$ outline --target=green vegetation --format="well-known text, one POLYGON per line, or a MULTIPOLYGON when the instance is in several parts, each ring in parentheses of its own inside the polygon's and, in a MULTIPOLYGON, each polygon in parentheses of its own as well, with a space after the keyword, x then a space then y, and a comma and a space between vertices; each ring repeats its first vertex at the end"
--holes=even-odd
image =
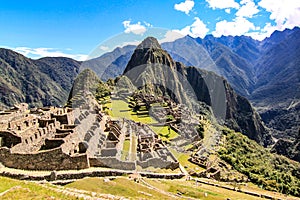
POLYGON ((261 187, 261 188, 273 191, 277 191, 285 194, 289 194, 300 197, 300 164, 281 156, 274 154, 272 154, 265 149, 264 148, 240 133, 237 133, 233 131, 223 130, 226 135, 226 143, 219 151, 220 158, 230 164, 238 171, 244 174, 254 183, 261 187))
POLYGON ((130 147, 130 140, 126 139, 123 144, 123 148, 122 152, 121 159, 125 161, 126 160, 128 159, 130 147))
POLYGON ((260 198, 241 193, 220 188, 208 185, 197 183, 194 181, 186 181, 182 179, 178 180, 174 180, 152 179, 143 178, 143 180, 136 182, 125 177, 118 177, 113 180, 106 182, 104 178, 88 178, 82 179, 67 185, 66 187, 79 189, 84 190, 91 192, 110 194, 120 196, 127 197, 131 199, 174 199, 176 195, 180 200, 180 196, 187 198, 202 199, 219 200, 223 200, 229 198, 235 199, 254 200, 260 198))
POLYGON ((191 156, 187 153, 181 153, 173 149, 169 148, 169 149, 172 153, 177 159, 181 165, 185 168, 186 168, 187 171, 193 171, 198 173, 204 171, 205 169, 200 167, 200 166, 197 165, 192 163, 188 160, 190 157, 191 156))
POLYGON ((44 187, 36 183, 29 182, 25 181, 21 181, 3 177, 0 177, 0 199, 4 199, 2 200, 9 199, 23 199, 25 200, 30 199, 34 199, 38 200, 43 199, 79 199, 77 198, 72 196, 68 196, 64 194, 54 190, 49 187, 44 187))
POLYGON ((67 106, 75 106, 84 105, 86 99, 90 92, 101 104, 105 103, 105 101, 103 101, 103 98, 107 97, 111 94, 111 90, 107 84, 102 82, 98 77, 93 71, 89 69, 85 69, 78 75, 74 82, 71 93, 70 94, 68 99, 67 106))
POLYGON ((203 139, 204 138, 204 134, 205 128, 204 130, 204 125, 200 123, 196 128, 196 130, 200 138, 203 139))
POLYGON ((97 85, 95 93, 95 96, 97 100, 100 100, 101 98, 109 96, 111 93, 111 91, 109 87, 107 87, 109 86, 101 82, 100 81, 97 85))
MULTIPOLYGON (((138 114, 128 107, 128 103, 122 100, 111 100, 111 102, 104 105, 108 108, 108 114, 113 117, 116 118, 123 118, 132 120, 136 122, 140 122, 146 124, 151 124, 158 123, 155 119, 151 117, 147 114, 138 114)), ((167 142, 177 137, 179 135, 176 132, 167 126, 156 126, 150 125, 153 131, 154 131, 161 137, 163 141, 167 141, 167 142)))
POLYGON ((103 178, 88 178, 82 179, 67 185, 65 186, 67 187, 85 190, 98 193, 110 194, 120 196, 126 197, 132 199, 138 199, 142 198, 149 199, 171 199, 171 198, 154 190, 150 189, 143 185, 135 182, 125 177, 119 177, 107 182, 103 180, 105 179, 103 178))
POLYGON ((162 139, 163 141, 167 141, 167 142, 171 140, 176 138, 178 135, 179 134, 172 129, 168 127, 170 126, 150 126, 152 130, 156 132, 162 139))
POLYGON ((153 123, 157 123, 157 121, 149 116, 150 115, 139 115, 135 112, 134 112, 128 107, 128 103, 122 100, 111 100, 111 102, 106 104, 106 105, 108 109, 108 114, 113 117, 116 118, 123 118, 147 124, 153 123))

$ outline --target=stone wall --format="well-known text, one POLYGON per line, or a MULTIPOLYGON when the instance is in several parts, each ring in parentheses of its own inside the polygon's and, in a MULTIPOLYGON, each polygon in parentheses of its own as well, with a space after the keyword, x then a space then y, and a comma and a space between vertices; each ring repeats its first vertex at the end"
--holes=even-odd
POLYGON ((10 131, 0 131, 0 137, 2 138, 1 140, 0 147, 2 146, 6 146, 6 147, 10 148, 15 145, 19 143, 21 143, 21 138, 12 132, 10 131))
POLYGON ((136 165, 135 162, 131 162, 121 161, 117 159, 114 157, 99 157, 97 158, 89 158, 91 168, 92 167, 107 167, 116 169, 129 170, 134 170, 136 169, 136 165))
POLYGON ((26 114, 28 115, 18 115, 11 120, 8 124, 8 128, 10 128, 12 130, 16 130, 20 131, 25 129, 29 127, 36 126, 37 124, 37 120, 35 116, 26 114))
POLYGON ((109 157, 116 156, 117 152, 118 153, 116 149, 114 148, 105 148, 107 149, 102 149, 101 152, 101 156, 104 157, 109 157))
POLYGON ((137 165, 141 166, 143 168, 153 167, 158 168, 172 169, 173 170, 179 167, 179 163, 177 162, 167 161, 160 158, 151 158, 144 161, 137 161, 137 165))
POLYGON ((84 169, 89 167, 89 161, 86 154, 81 154, 73 156, 68 155, 64 153, 61 148, 58 148, 50 150, 29 154, 11 153, 10 149, 4 147, 0 149, 0 161, 3 165, 7 167, 19 169, 34 170, 56 170, 79 169, 84 169))
POLYGON ((22 142, 12 148, 12 152, 19 152, 26 153, 30 153, 34 151, 38 151, 43 144, 46 138, 51 138, 55 136, 56 128, 57 127, 59 127, 60 123, 55 121, 55 123, 48 124, 48 126, 43 128, 36 128, 32 127, 31 130, 26 131, 29 132, 22 137, 22 142))
POLYGON ((45 150, 52 149, 59 147, 64 143, 64 140, 63 139, 59 139, 55 138, 56 139, 47 139, 45 140, 43 146, 42 144, 41 150, 45 150))

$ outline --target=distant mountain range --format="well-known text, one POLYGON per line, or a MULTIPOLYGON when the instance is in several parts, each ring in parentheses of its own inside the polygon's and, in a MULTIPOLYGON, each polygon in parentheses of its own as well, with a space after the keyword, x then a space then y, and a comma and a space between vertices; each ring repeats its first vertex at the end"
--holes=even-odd
MULTIPOLYGON (((212 71, 228 80, 229 84, 238 94, 247 98, 259 112, 264 122, 271 130, 273 136, 284 141, 277 144, 286 144, 285 141, 290 141, 294 144, 299 132, 300 98, 300 28, 279 32, 275 31, 269 38, 262 41, 257 41, 245 36, 231 36, 216 38, 210 35, 202 39, 187 36, 172 42, 162 44, 162 49, 166 50, 175 61, 180 62, 186 66, 193 66, 197 68, 212 71)), ((114 50, 97 58, 83 62, 76 61, 68 58, 42 58, 34 61, 8 49, 0 49, 0 108, 8 107, 18 102, 26 102, 33 106, 64 105, 75 78, 81 69, 90 68, 104 80, 117 77, 123 73, 135 50, 136 46, 126 46, 114 50)), ((275 147, 281 149, 280 145, 275 147)))

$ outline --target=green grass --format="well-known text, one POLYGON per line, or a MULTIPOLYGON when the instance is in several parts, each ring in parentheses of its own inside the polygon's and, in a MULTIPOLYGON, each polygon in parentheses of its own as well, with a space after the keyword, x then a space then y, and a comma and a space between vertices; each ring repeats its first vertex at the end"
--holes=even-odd
POLYGON ((104 182, 104 178, 86 178, 72 183, 67 185, 66 187, 79 189, 97 193, 108 194, 125 197, 132 199, 174 199, 174 196, 168 195, 162 192, 168 193, 172 195, 181 194, 182 197, 189 198, 201 199, 218 200, 223 200, 228 198, 232 199, 251 200, 260 199, 260 198, 229 190, 224 189, 216 187, 209 185, 197 183, 194 181, 186 181, 182 179, 178 180, 151 179, 143 178, 145 182, 157 190, 147 187, 143 182, 137 183, 125 177, 119 177, 108 182, 104 182))
MULTIPOLYGON (((158 123, 155 119, 146 114, 140 115, 135 112, 134 112, 128 107, 128 103, 122 100, 113 100, 105 105, 108 107, 108 114, 114 118, 123 118, 135 121, 136 122, 140 122, 145 124, 149 124, 158 123)), ((155 132, 161 137, 163 141, 169 141, 175 138, 179 135, 175 131, 171 129, 169 134, 168 126, 158 127, 160 126, 150 126, 154 132, 155 132)))
POLYGON ((146 182, 164 191, 169 192, 175 194, 179 193, 183 196, 189 198, 203 199, 218 200, 223 200, 228 198, 233 199, 254 200, 260 198, 240 193, 208 185, 196 183, 195 181, 173 180, 151 179, 147 179, 146 182), (205 194, 206 192, 207 196, 206 198, 205 194))
POLYGON ((173 149, 169 148, 169 149, 172 153, 177 159, 181 165, 185 168, 186 168, 187 171, 191 170, 194 171, 198 173, 203 171, 206 169, 204 169, 199 166, 194 164, 187 160, 190 158, 190 157, 188 153, 182 153, 178 152, 173 149))
POLYGON ((135 182, 125 177, 120 177, 108 182, 104 182, 104 178, 85 178, 67 185, 65 186, 67 187, 85 190, 93 192, 105 194, 109 194, 126 197, 132 199, 142 199, 140 198, 149 199, 171 199, 171 198, 154 190, 148 188, 141 184, 135 182))
POLYGON ((177 136, 178 138, 178 133, 177 133, 172 129, 171 128, 169 132, 168 126, 162 126, 164 127, 156 126, 150 126, 152 129, 154 131, 161 137, 163 141, 169 141, 176 138, 177 136))
POLYGON ((130 140, 126 139, 123 144, 123 148, 122 152, 121 159, 122 160, 124 161, 128 159, 129 152, 130 148, 130 140))
POLYGON ((149 116, 150 115, 139 115, 135 112, 134 112, 128 107, 128 103, 122 100, 111 100, 111 102, 106 104, 106 105, 108 108, 108 114, 114 118, 123 118, 131 120, 138 122, 144 123, 146 124, 157 123, 157 121, 149 116))
POLYGON ((40 185, 39 184, 25 181, 21 181, 8 178, 4 177, 0 177, 0 193, 4 192, 8 190, 8 192, 1 196, 0 197, 1 200, 10 199, 23 199, 25 200, 30 199, 34 199, 38 200, 43 199, 73 199, 77 199, 76 197, 68 196, 63 194, 59 192, 54 191, 50 189, 45 188, 40 185))

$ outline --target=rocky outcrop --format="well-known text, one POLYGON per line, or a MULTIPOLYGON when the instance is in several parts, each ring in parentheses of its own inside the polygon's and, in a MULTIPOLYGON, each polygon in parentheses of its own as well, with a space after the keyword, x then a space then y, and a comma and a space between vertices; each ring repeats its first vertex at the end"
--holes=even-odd
POLYGON ((271 145, 273 143, 273 139, 266 128, 263 124, 260 117, 246 98, 236 94, 228 83, 228 82, 224 80, 224 84, 226 93, 226 100, 227 104, 226 109, 226 120, 225 124, 229 127, 246 135, 250 138, 265 146, 271 145))
POLYGON ((124 74, 128 73, 130 70, 137 66, 148 64, 159 64, 168 66, 173 67, 175 66, 175 63, 171 57, 167 52, 162 49, 160 45, 156 39, 152 37, 148 37, 139 45, 138 45, 133 54, 126 67, 124 71, 124 74))
POLYGON ((294 141, 283 139, 279 139, 273 147, 271 151, 275 153, 277 153, 283 155, 292 159, 296 161, 300 162, 300 128, 298 132, 298 136, 294 141))

